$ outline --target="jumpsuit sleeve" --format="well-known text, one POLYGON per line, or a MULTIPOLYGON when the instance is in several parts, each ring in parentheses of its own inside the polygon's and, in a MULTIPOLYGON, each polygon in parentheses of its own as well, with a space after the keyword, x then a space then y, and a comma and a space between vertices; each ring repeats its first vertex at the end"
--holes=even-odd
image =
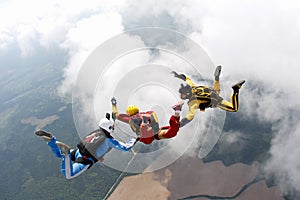
POLYGON ((129 151, 136 143, 137 142, 136 139, 133 138, 129 139, 130 140, 126 143, 121 142, 113 138, 109 138, 109 146, 113 148, 115 148, 122 151, 129 151))
POLYGON ((130 116, 126 114, 119 114, 117 118, 119 120, 123 122, 128 123, 130 122, 130 116))
POLYGON ((116 105, 112 105, 112 112, 116 119, 117 119, 123 122, 128 123, 129 123, 130 119, 130 116, 126 114, 119 114, 117 108, 117 106, 116 105))
POLYGON ((182 127, 192 121, 195 115, 197 110, 198 110, 199 106, 197 102, 197 100, 192 100, 189 104, 189 111, 185 118, 183 118, 180 122, 180 127, 182 127))
POLYGON ((187 84, 191 86, 192 87, 196 85, 192 82, 192 81, 190 77, 186 76, 186 80, 187 84))
POLYGON ((112 112, 113 118, 114 116, 116 120, 118 117, 118 113, 117 106, 116 105, 112 105, 112 112))

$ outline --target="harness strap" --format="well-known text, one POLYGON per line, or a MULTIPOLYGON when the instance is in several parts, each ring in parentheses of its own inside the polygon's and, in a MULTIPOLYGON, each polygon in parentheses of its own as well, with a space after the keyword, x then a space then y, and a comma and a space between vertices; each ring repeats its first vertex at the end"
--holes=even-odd
POLYGON ((77 148, 73 150, 70 155, 72 161, 75 161, 76 159, 75 155, 77 150, 79 150, 77 148))
POLYGON ((85 157, 88 161, 88 158, 91 158, 95 163, 98 162, 98 159, 94 157, 82 143, 81 141, 77 146, 79 150, 80 154, 82 154, 84 158, 85 157))
POLYGON ((87 165, 89 164, 88 170, 94 163, 94 162, 89 159, 87 158, 90 158, 80 152, 80 148, 79 151, 83 156, 84 157, 80 157, 76 159, 75 155, 77 150, 79 150, 77 149, 79 148, 75 149, 72 151, 70 155, 71 155, 71 160, 74 162, 83 164, 87 165))
POLYGON ((95 163, 89 159, 88 159, 84 157, 81 157, 77 158, 74 162, 83 164, 88 165, 89 165, 88 169, 95 163))
POLYGON ((219 96, 215 90, 209 87, 205 86, 195 86, 197 87, 193 87, 193 93, 195 94, 193 99, 190 100, 199 100, 204 102, 199 105, 200 110, 204 111, 206 109, 204 108, 212 107, 216 107, 218 103, 220 103, 223 99, 223 98, 219 96))

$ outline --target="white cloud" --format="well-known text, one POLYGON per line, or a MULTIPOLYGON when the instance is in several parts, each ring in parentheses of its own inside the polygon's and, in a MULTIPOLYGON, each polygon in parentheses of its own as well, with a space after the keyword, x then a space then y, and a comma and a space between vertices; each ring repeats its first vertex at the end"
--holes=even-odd
POLYGON ((287 87, 297 82, 298 77, 295 76, 300 70, 295 53, 300 51, 300 40, 298 36, 300 31, 299 26, 299 3, 294 4, 290 2, 268 1, 242 1, 238 3, 234 1, 225 2, 219 6, 220 1, 217 1, 218 7, 211 6, 211 14, 203 19, 203 29, 201 42, 209 51, 213 56, 214 60, 224 65, 224 75, 235 73, 239 75, 246 74, 248 78, 255 78, 263 80, 267 83, 282 87, 287 87), (289 80, 288 82, 279 82, 278 79, 289 80))
MULTIPOLYGON (((295 188, 299 188, 299 178, 295 175, 299 170, 299 163, 297 157, 299 149, 297 146, 299 129, 296 120, 289 121, 290 111, 299 108, 299 87, 300 61, 299 57, 300 47, 300 5, 299 1, 247 0, 238 1, 234 0, 180 1, 145 1, 141 2, 136 0, 120 1, 48 1, 21 1, 13 0, 0 3, 0 53, 6 50, 15 42, 19 47, 23 56, 28 56, 38 53, 36 49, 40 46, 46 48, 56 45, 68 51, 69 55, 68 64, 65 69, 65 79, 60 88, 61 94, 71 94, 79 70, 82 64, 87 57, 98 45, 127 28, 134 28, 144 26, 159 26, 174 29, 188 35, 205 48, 216 64, 224 65, 220 81, 227 86, 225 90, 230 91, 230 84, 241 79, 248 80, 241 92, 240 98, 242 115, 248 119, 255 117, 261 121, 274 123, 278 121, 282 121, 282 126, 274 126, 274 138, 270 152, 272 156, 268 164, 268 169, 286 176, 281 183, 293 184, 295 188), (264 89, 256 88, 249 88, 251 81, 258 81, 264 89), (279 163, 286 162, 286 167, 279 163)), ((156 58, 158 63, 180 65, 185 64, 173 60, 172 58, 163 54, 156 58)), ((144 52, 138 59, 133 58, 124 62, 135 64, 144 59, 150 59, 148 52, 144 52)), ((117 77, 125 72, 115 70, 112 74, 117 77)), ((296 112, 292 112, 294 118, 296 112)))
POLYGON ((121 17, 118 13, 114 12, 104 12, 84 19, 77 22, 75 27, 69 30, 66 39, 62 45, 62 47, 68 50, 70 57, 68 65, 65 71, 65 79, 62 85, 59 90, 62 95, 65 95, 72 91, 73 85, 75 82, 78 73, 83 63, 88 56, 95 48, 108 39, 113 36, 122 32, 123 30, 122 22, 121 17))
MULTIPOLYGON (((298 125, 296 121, 289 121, 291 110, 296 110, 299 106, 299 86, 298 82, 300 69, 299 64, 299 58, 296 54, 300 49, 300 41, 298 35, 300 34, 299 23, 299 3, 292 2, 266 1, 261 2, 253 1, 242 1, 238 3, 234 1, 227 1, 221 6, 221 2, 217 1, 219 7, 210 6, 210 13, 202 20, 202 35, 194 34, 193 38, 203 44, 216 62, 223 65, 222 80, 237 80, 244 77, 247 81, 241 92, 240 97, 241 110, 239 111, 250 120, 254 117, 263 122, 273 123, 274 135, 270 152, 271 157, 267 164, 266 170, 274 172, 277 176, 283 189, 291 188, 299 189, 299 162, 297 158, 300 149, 296 145, 298 141, 297 130, 298 125), (262 84, 256 88, 250 88, 250 86, 255 87, 250 81, 262 84), (281 126, 276 126, 279 122, 281 126)), ((295 117, 297 112, 293 112, 291 116, 295 117)))
MULTIPOLYGON (((247 81, 240 94, 241 114, 249 120, 254 117, 263 122, 274 123, 278 121, 285 121, 290 110, 299 106, 299 92, 298 82, 300 69, 298 56, 300 40, 299 4, 292 1, 232 1, 206 1, 202 2, 190 1, 183 2, 179 1, 174 2, 168 1, 148 1, 141 4, 137 1, 129 1, 121 10, 121 17, 126 21, 122 22, 126 28, 132 28, 144 26, 160 26, 175 29, 189 36, 203 46, 216 63, 223 65, 221 80, 225 87, 225 94, 230 94, 230 85, 241 79, 246 79, 247 81), (261 83, 261 88, 250 89, 251 81, 261 83)), ((297 188, 293 176, 297 171, 298 162, 294 159, 295 153, 285 159, 283 155, 291 151, 290 146, 296 147, 292 138, 295 136, 295 132, 289 131, 287 126, 273 127, 275 136, 272 145, 271 152, 272 156, 268 165, 270 169, 282 161, 289 162, 290 174, 285 167, 275 167, 273 171, 279 174, 284 173, 287 178, 281 180, 281 184, 297 188), (290 139, 281 142, 282 133, 286 134, 290 139), (283 154, 277 154, 280 149, 283 154)), ((159 58, 164 63, 168 62, 172 63, 168 56, 163 56, 159 58)), ((289 123, 290 127, 295 127, 297 123, 289 123)), ((235 136, 227 139, 236 140, 235 136)))
POLYGON ((37 34, 30 26, 26 25, 21 25, 23 26, 19 26, 19 31, 20 31, 16 38, 17 42, 19 45, 21 51, 21 55, 24 57, 31 55, 34 53, 35 53, 37 42, 35 38, 37 37, 37 34))
MULTIPOLYGON (((116 9, 124 4, 124 1, 112 1, 109 3, 105 1, 101 2, 92 0, 86 1, 70 1, 68 0, 64 1, 48 0, 44 1, 30 0, 25 2, 14 0, 3 2, 0 7, 0 35, 5 34, 9 36, 9 40, 5 40, 1 36, 0 47, 7 43, 16 42, 21 50, 22 56, 27 56, 33 53, 39 53, 36 50, 37 45, 48 48, 49 46, 58 45, 68 39, 67 37, 69 30, 77 27, 79 21, 92 17, 94 15, 98 15, 102 13, 115 12, 116 9)), ((103 24, 99 23, 92 31, 84 30, 88 33, 93 34, 100 30, 107 32, 107 34, 111 34, 109 26, 107 26, 109 21, 114 19, 112 17, 103 24), (99 29, 99 27, 104 26, 104 28, 99 29)), ((111 25, 115 24, 115 21, 111 21, 111 25)), ((97 37, 101 38, 101 34, 97 37)), ((84 27, 87 28, 93 28, 91 27, 84 27)))
POLYGON ((230 131, 226 133, 223 134, 225 135, 224 140, 227 143, 225 144, 229 146, 236 142, 242 138, 242 134, 243 133, 234 131, 230 131))
MULTIPOLYGON (((221 79, 222 83, 231 84, 241 79, 246 79, 247 81, 240 94, 241 110, 242 114, 250 120, 254 117, 263 122, 274 123, 274 139, 272 143, 270 166, 275 168, 274 172, 285 173, 287 179, 282 180, 281 185, 287 184, 291 187, 299 188, 295 180, 294 173, 299 172, 296 154, 290 153, 290 145, 298 151, 294 141, 296 131, 290 131, 287 126, 277 127, 278 120, 284 122, 289 118, 290 111, 299 108, 299 88, 300 60, 297 54, 300 50, 300 3, 295 1, 237 1, 233 0, 227 1, 214 1, 196 1, 176 2, 170 6, 169 1, 149 2, 140 8, 142 12, 133 13, 122 11, 125 13, 126 27, 135 27, 140 24, 145 26, 154 24, 148 19, 154 19, 167 13, 172 18, 168 20, 172 24, 166 25, 164 20, 156 21, 155 25, 167 26, 169 28, 173 28, 189 35, 193 39, 204 46, 215 63, 223 65, 221 79), (261 88, 250 88, 252 81, 261 84, 261 88), (290 163, 286 169, 280 165, 283 161, 290 163), (280 140, 283 132, 288 139, 284 141, 280 140), (146 7, 151 7, 151 12, 147 12, 146 7), (282 155, 292 154, 286 159, 282 155), (291 173, 287 172, 289 167, 291 173), (277 150, 282 152, 277 154, 277 150)), ((289 122, 290 127, 297 127, 297 122, 289 122)), ((133 8, 137 7, 134 1, 130 1, 134 4, 133 8)))
POLYGON ((6 51, 9 47, 9 46, 12 42, 13 41, 13 37, 5 31, 1 31, 3 32, 0 32, 0 52, 2 51, 6 51))
MULTIPOLYGON (((277 88, 272 86, 268 86, 263 82, 258 82, 259 86, 255 88, 243 88, 240 93, 240 97, 241 111, 243 115, 247 120, 256 119, 260 120, 262 122, 269 122, 274 123, 281 120, 286 118, 290 110, 294 105, 287 105, 287 103, 283 97, 290 95, 281 88, 277 88)), ((254 87, 256 86, 251 86, 254 87)))
POLYGON ((299 171, 300 163, 299 159, 300 150, 299 145, 300 141, 300 137, 299 132, 300 132, 300 128, 298 124, 299 120, 291 119, 288 120, 286 119, 279 124, 277 128, 274 132, 276 135, 272 142, 272 146, 271 147, 270 152, 272 156, 268 161, 265 167, 267 172, 271 172, 276 174, 277 180, 284 191, 289 191, 294 188, 295 189, 300 189, 300 176, 299 171))

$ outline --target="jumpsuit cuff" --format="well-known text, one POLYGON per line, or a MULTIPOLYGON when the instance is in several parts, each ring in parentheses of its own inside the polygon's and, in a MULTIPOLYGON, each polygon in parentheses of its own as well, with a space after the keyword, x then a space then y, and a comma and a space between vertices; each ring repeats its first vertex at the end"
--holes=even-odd
POLYGON ((56 143, 56 137, 54 135, 51 140, 48 142, 47 141, 48 146, 50 144, 56 143))

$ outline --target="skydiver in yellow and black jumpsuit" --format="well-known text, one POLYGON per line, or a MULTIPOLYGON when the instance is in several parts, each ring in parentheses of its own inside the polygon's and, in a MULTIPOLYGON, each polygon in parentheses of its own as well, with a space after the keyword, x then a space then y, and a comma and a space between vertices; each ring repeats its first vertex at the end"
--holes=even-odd
POLYGON ((179 90, 180 96, 183 100, 187 99, 190 101, 188 102, 189 108, 189 112, 185 118, 180 121, 180 128, 192 121, 195 115, 198 108, 204 112, 206 108, 213 108, 217 107, 229 112, 236 112, 238 109, 238 98, 239 90, 245 82, 245 79, 232 86, 233 92, 230 99, 230 102, 225 100, 220 96, 219 97, 220 91, 220 87, 219 78, 221 71, 221 66, 217 66, 214 74, 215 78, 213 88, 206 86, 196 86, 189 77, 183 74, 179 74, 173 71, 174 76, 187 82, 187 85, 181 84, 181 88, 179 90))

